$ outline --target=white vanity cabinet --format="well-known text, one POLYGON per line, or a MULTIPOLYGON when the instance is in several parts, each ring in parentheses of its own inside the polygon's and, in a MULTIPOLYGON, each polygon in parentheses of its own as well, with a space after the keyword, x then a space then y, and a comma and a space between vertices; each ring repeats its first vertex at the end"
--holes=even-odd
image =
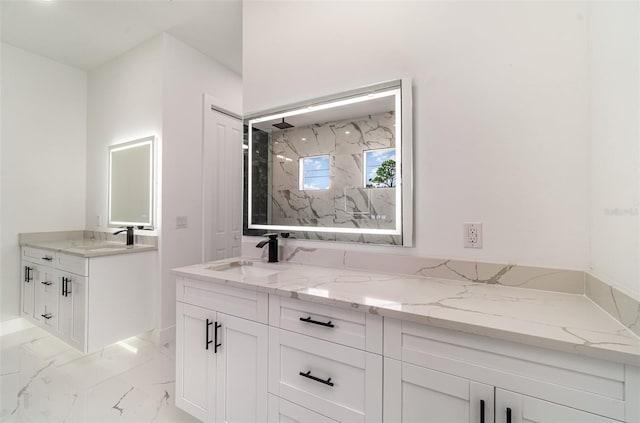
MULTIPOLYGON (((382 418, 382 317, 356 310, 350 310, 270 295, 269 312, 270 316, 269 349, 269 392, 296 406, 302 407, 330 420, 341 422, 380 422, 382 418)), ((281 402, 272 400, 270 406, 280 406, 281 402)), ((273 420, 280 412, 270 411, 273 420)))
POLYGON ((267 304, 267 295, 252 291, 232 288, 195 280, 179 278, 177 282, 176 329, 176 406, 205 422, 265 422, 267 418, 267 353, 268 349, 267 304))
POLYGON ((95 351, 112 343, 154 328, 152 296, 152 287, 155 252, 144 252, 96 257, 89 258, 25 246, 22 250, 22 297, 21 314, 85 354, 95 351))
POLYGON ((387 422, 494 422, 498 423, 547 422, 591 422, 638 421, 638 405, 637 401, 638 369, 632 366, 528 346, 391 319, 385 319, 385 363, 384 386, 385 392, 384 417, 387 422))

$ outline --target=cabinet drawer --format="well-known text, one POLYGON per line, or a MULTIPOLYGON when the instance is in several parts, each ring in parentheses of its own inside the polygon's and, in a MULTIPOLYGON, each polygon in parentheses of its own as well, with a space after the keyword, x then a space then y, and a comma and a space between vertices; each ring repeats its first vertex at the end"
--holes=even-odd
POLYGON ((29 247, 22 247, 22 255, 23 259, 34 263, 46 265, 50 266, 54 266, 57 259, 57 253, 49 250, 35 248, 29 247))
POLYGON ((623 420, 625 411, 625 366, 621 364, 484 337, 392 319, 385 319, 384 324, 385 339, 384 344, 385 357, 394 358, 409 363, 503 388, 545 400, 564 404, 568 406, 616 419, 623 420))
POLYGON ((83 257, 66 254, 58 254, 57 258, 56 267, 61 270, 72 273, 82 276, 88 276, 88 259, 83 257))
POLYGON ((214 282, 210 282, 179 277, 176 283, 176 300, 181 302, 190 304, 225 313, 231 315, 263 323, 268 323, 268 294, 260 292, 226 286, 214 282))
POLYGON ((382 320, 380 316, 360 311, 350 310, 293 299, 281 297, 276 295, 269 295, 269 325, 274 326, 348 346, 382 354, 382 320))
POLYGON ((273 395, 269 393, 268 404, 268 423, 337 423, 337 422, 322 415, 295 404, 273 395))
POLYGON ((270 327, 269 342, 269 358, 270 362, 269 385, 271 393, 335 420, 343 422, 379 422, 382 418, 382 356, 332 343, 296 333, 270 327))

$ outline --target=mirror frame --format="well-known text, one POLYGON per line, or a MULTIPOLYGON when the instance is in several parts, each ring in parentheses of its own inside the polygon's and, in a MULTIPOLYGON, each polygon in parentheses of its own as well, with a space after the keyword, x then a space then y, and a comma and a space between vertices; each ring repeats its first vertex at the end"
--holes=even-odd
POLYGON ((155 135, 109 146, 109 162, 108 171, 109 175, 108 182, 108 227, 114 227, 131 226, 155 229, 154 225, 155 203, 155 158, 156 150, 155 135), (150 179, 149 194, 148 213, 149 219, 145 222, 117 221, 112 221, 112 203, 113 153, 116 152, 147 145, 150 146, 149 162, 150 179))
POLYGON ((414 225, 413 206, 413 125, 412 88, 411 79, 404 78, 368 86, 353 90, 310 100, 247 115, 244 120, 248 130, 248 165, 247 176, 248 180, 247 205, 247 229, 332 233, 386 235, 402 235, 402 246, 413 246, 414 237, 413 230, 414 225), (257 224, 252 222, 252 133, 253 124, 274 119, 278 119, 301 114, 389 95, 395 95, 396 141, 396 148, 400 171, 396 177, 397 182, 400 189, 396 191, 396 216, 401 216, 401 219, 396 219, 396 227, 392 229, 352 228, 323 226, 322 227, 257 224))

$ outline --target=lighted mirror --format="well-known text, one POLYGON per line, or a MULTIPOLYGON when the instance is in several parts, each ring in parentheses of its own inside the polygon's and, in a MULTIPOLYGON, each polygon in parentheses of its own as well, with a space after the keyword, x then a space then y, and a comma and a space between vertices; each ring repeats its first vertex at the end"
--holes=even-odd
POLYGON ((255 235, 263 231, 289 232, 297 238, 411 246, 413 237, 412 194, 412 166, 411 85, 409 80, 397 80, 251 115, 245 121, 247 133, 245 149, 246 193, 246 234, 255 235))
POLYGON ((154 228, 154 188, 154 157, 155 138, 152 136, 120 144, 109 146, 109 226, 132 226, 148 228, 154 228))

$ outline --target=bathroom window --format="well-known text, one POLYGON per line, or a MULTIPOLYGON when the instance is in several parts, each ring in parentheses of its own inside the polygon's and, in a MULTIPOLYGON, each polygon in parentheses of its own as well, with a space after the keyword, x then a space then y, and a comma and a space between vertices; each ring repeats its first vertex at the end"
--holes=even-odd
POLYGON ((300 158, 300 169, 299 173, 300 177, 299 186, 299 190, 320 190, 329 189, 330 184, 329 175, 329 167, 330 159, 328 155, 300 158))
POLYGON ((396 164, 395 159, 395 148, 386 149, 366 150, 363 152, 364 160, 364 186, 368 188, 378 188, 395 187, 396 164))

